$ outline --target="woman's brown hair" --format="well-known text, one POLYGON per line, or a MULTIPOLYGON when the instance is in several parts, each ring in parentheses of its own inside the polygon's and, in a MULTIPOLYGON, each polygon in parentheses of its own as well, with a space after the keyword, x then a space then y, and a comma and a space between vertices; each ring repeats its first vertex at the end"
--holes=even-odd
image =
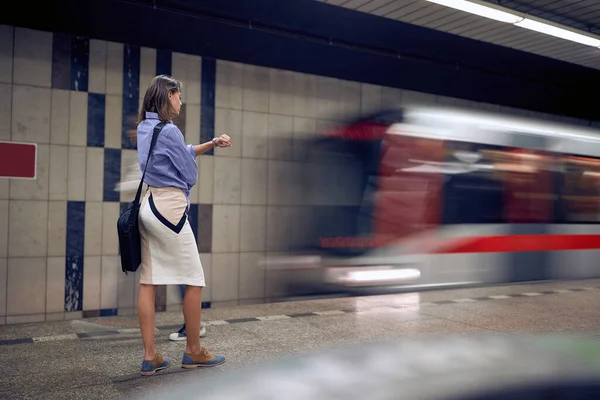
POLYGON ((161 121, 168 122, 173 116, 168 95, 170 92, 174 93, 181 92, 182 88, 182 83, 166 75, 159 75, 152 80, 145 94, 142 106, 139 113, 138 122, 140 122, 146 119, 146 112, 152 112, 157 113, 161 121))

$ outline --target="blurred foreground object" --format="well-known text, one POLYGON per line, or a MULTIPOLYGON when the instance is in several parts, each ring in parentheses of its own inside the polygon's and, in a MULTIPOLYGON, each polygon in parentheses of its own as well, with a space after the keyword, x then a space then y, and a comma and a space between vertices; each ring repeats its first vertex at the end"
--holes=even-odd
POLYGON ((294 400, 298 399, 317 400, 368 400, 443 400, 596 399, 600 398, 600 351, 597 343, 559 338, 484 336, 468 336, 404 341, 395 343, 381 343, 334 350, 312 355, 304 354, 261 366, 249 366, 238 370, 200 378, 197 374, 179 390, 166 392, 159 397, 166 399, 177 399, 294 400))

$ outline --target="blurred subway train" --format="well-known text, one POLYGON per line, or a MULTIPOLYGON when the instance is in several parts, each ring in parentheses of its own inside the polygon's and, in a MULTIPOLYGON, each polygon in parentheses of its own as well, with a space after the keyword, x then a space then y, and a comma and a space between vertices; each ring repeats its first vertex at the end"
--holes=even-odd
POLYGON ((287 182, 293 195, 296 212, 286 214, 285 228, 281 235, 286 244, 280 252, 270 252, 261 265, 269 271, 272 297, 312 293, 431 288, 545 280, 600 277, 600 144, 600 131, 589 127, 439 107, 416 107, 389 110, 325 129, 295 145, 303 156, 294 165, 293 178, 287 182))

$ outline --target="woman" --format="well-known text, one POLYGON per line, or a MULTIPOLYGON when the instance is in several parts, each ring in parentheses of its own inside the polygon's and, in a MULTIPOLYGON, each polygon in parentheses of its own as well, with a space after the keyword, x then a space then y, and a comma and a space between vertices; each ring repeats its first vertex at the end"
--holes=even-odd
POLYGON ((138 317, 144 345, 144 360, 141 367, 141 375, 152 375, 158 371, 170 367, 171 362, 157 351, 154 341, 156 285, 186 285, 183 306, 187 344, 182 360, 182 368, 210 367, 224 363, 224 356, 214 355, 200 345, 201 296, 205 281, 195 238, 187 218, 190 202, 190 191, 197 181, 198 172, 195 158, 216 146, 231 147, 230 139, 226 134, 200 145, 186 145, 182 133, 171 120, 179 114, 182 104, 180 82, 168 76, 161 75, 154 78, 146 92, 139 117, 140 121, 137 130, 138 158, 141 170, 145 168, 154 129, 160 122, 165 123, 153 148, 145 177, 148 188, 142 201, 139 217, 142 246, 142 257, 138 303, 138 317))

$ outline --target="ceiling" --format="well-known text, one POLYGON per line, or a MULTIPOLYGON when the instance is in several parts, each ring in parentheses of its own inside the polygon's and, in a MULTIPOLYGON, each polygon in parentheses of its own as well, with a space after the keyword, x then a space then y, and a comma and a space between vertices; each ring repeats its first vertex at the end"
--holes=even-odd
MULTIPOLYGON (((576 43, 474 15, 423 0, 314 0, 321 2, 437 30, 540 55, 600 70, 600 49, 576 43)), ((484 0, 487 2, 541 18, 573 28, 593 33, 600 34, 600 1, 596 0, 484 0)))

